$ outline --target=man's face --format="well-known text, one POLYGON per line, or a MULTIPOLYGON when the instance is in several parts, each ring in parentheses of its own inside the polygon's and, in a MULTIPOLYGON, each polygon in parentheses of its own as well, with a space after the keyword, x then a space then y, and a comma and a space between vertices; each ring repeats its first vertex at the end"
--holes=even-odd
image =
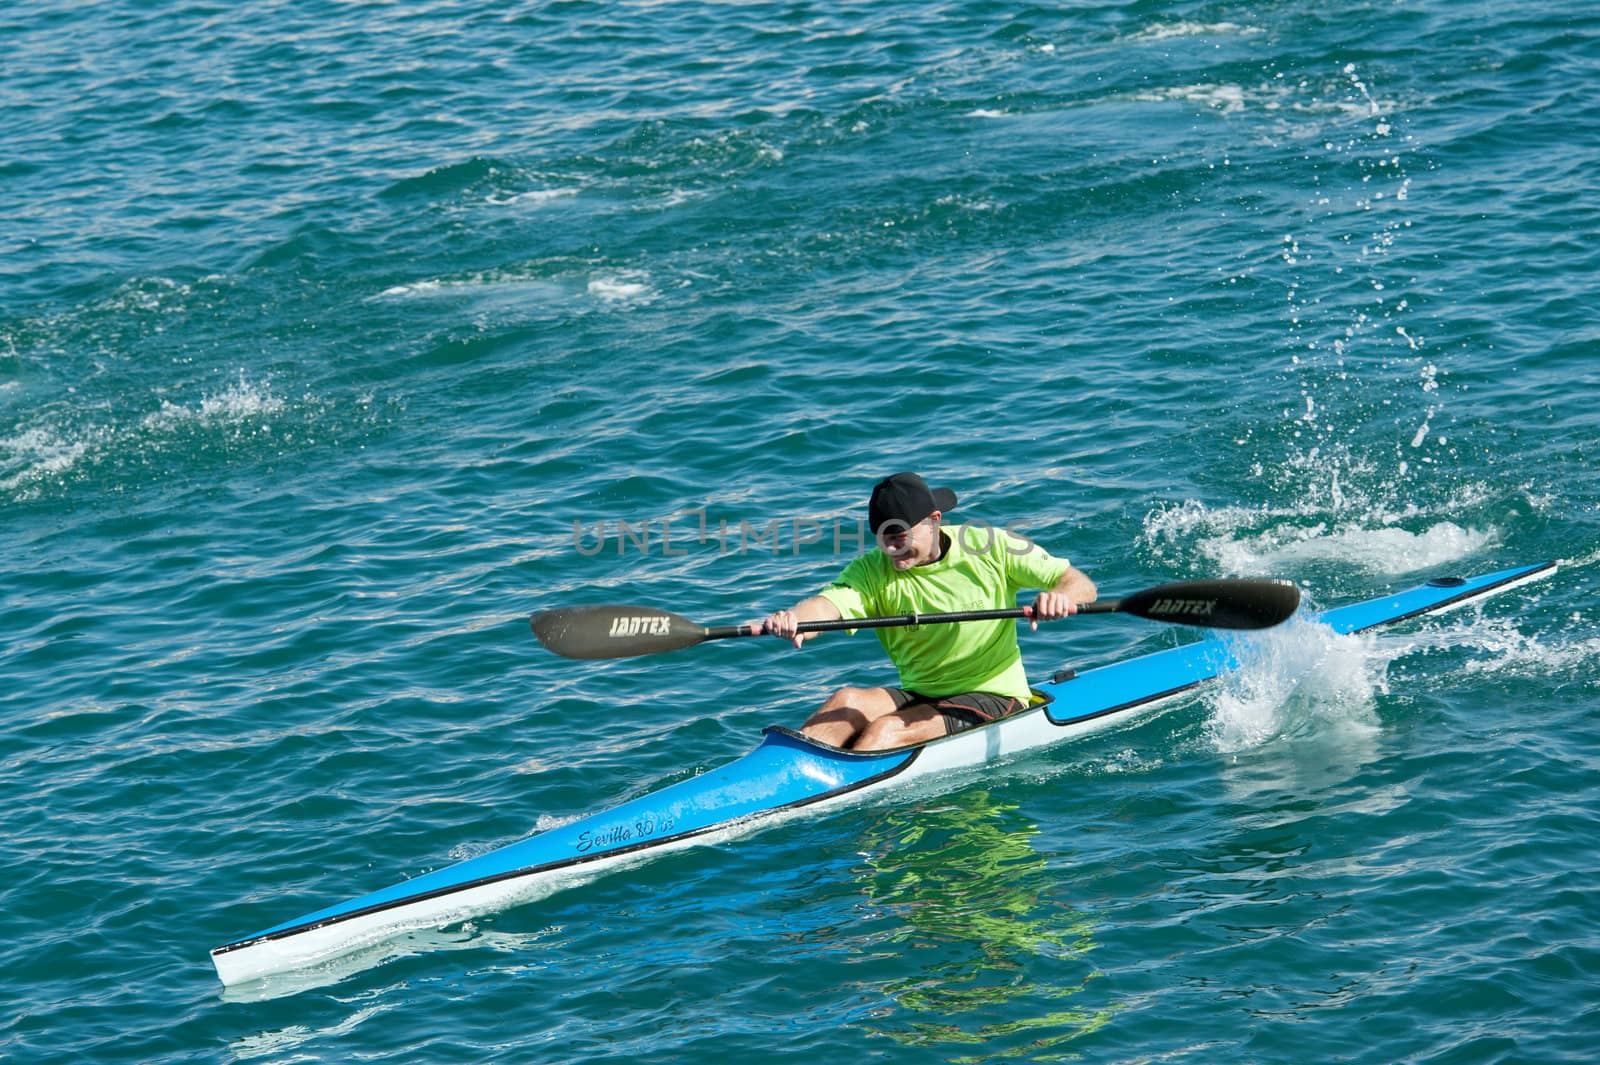
POLYGON ((909 528, 894 522, 885 523, 877 537, 879 546, 889 558, 898 572, 932 561, 938 557, 940 512, 936 511, 927 518, 909 528))

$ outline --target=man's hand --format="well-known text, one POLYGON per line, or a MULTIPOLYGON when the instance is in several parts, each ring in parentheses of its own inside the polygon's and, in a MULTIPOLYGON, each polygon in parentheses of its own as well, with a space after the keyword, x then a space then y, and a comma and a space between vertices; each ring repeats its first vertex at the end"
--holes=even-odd
POLYGON ((763 633, 789 640, 797 650, 804 644, 805 636, 797 631, 799 619, 793 610, 780 610, 769 615, 758 623, 763 633))
POLYGON ((1030 629, 1037 630, 1040 621, 1062 619, 1078 612, 1078 603, 1070 596, 1063 592, 1052 590, 1041 592, 1029 608, 1030 629))
POLYGON ((748 623, 761 632, 790 641, 797 649, 817 634, 813 632, 800 633, 797 626, 807 622, 835 620, 841 617, 838 607, 826 598, 819 596, 813 596, 798 603, 792 608, 777 611, 760 620, 748 623))

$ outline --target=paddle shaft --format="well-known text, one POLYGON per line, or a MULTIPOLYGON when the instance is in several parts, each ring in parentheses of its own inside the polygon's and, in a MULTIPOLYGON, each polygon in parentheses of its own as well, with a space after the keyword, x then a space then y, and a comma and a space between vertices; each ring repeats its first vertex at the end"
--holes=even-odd
MULTIPOLYGON (((1007 619, 1032 618, 1032 607, 983 610, 921 614, 886 615, 855 619, 843 619, 802 622, 796 625, 796 633, 823 632, 892 627, 903 627, 1007 619)), ((707 640, 761 635, 765 632, 759 624, 707 627, 703 638, 707 640)), ((1076 613, 1113 613, 1120 611, 1121 599, 1108 599, 1077 605, 1076 613)))

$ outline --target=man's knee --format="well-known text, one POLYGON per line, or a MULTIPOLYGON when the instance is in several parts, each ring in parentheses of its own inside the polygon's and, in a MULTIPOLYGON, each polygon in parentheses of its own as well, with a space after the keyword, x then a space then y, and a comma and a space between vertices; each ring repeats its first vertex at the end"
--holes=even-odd
POLYGON ((856 742, 856 746, 861 749, 883 749, 901 746, 911 741, 907 724, 899 716, 890 715, 874 720, 862 730, 856 742))
POLYGON ((827 728, 830 732, 830 741, 841 743, 867 726, 868 718, 863 708, 862 689, 852 688, 843 688, 833 694, 808 718, 802 730, 808 734, 817 735, 816 730, 827 728), (842 728, 847 731, 835 735, 831 734, 842 728))
POLYGON ((822 710, 850 709, 860 711, 865 710, 871 695, 870 690, 854 687, 845 687, 835 691, 823 705, 822 710))

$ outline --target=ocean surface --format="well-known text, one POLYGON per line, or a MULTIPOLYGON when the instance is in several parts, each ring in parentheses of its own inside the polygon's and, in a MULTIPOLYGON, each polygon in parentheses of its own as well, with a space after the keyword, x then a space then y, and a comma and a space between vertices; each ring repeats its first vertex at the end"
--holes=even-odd
MULTIPOLYGON (((0 12, 0 751, 0 1058, 8 1062, 769 1062, 1592 1062, 1600 1045, 1600 312, 1600 15, 1577 0, 1131 1, 1097 4, 219 3, 33 0, 0 12), (1111 730, 948 783, 667 857, 540 901, 398 941, 379 955, 224 992, 210 948, 724 764, 843 684, 893 681, 871 635, 719 643, 656 658, 580 663, 544 652, 527 630, 531 611, 585 603, 648 603, 710 623, 742 622, 810 594, 856 553, 870 484, 903 468, 957 491, 959 520, 1016 528, 1089 572, 1109 596, 1171 579, 1254 574, 1295 579, 1318 609, 1449 576, 1555 559, 1556 576, 1463 611, 1356 638, 1293 620, 1242 675, 1111 730)), ((1091 666, 1201 638, 1194 629, 1087 616, 1022 634, 1031 672, 1091 666)))

